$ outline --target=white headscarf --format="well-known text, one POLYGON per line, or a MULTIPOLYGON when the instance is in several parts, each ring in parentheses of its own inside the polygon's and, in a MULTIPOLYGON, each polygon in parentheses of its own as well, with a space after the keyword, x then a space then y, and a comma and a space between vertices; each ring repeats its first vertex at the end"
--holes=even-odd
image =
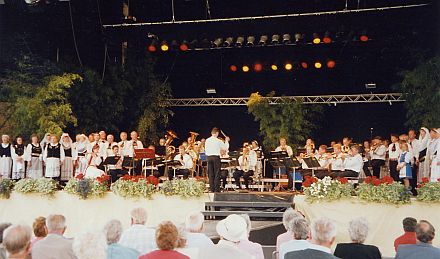
POLYGON ((63 133, 61 137, 60 143, 61 143, 64 148, 70 148, 72 146, 73 142, 68 133, 63 133), (68 137, 68 140, 66 141, 63 139, 66 137, 68 137))
POLYGON ((421 127, 420 131, 421 130, 423 130, 425 132, 425 136, 422 138, 421 133, 419 137, 420 145, 420 151, 421 151, 427 148, 430 141, 430 138, 429 129, 425 127, 421 127))
POLYGON ((52 135, 50 133, 46 133, 40 143, 40 144, 43 148, 47 145, 45 144, 49 144, 51 142, 46 140, 48 136, 52 135))

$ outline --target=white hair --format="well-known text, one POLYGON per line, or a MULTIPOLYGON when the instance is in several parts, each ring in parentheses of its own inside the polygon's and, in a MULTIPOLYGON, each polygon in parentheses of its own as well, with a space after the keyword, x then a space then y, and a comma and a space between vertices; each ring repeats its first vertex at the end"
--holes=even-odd
POLYGON ((250 218, 248 214, 240 214, 240 215, 246 222, 247 227, 247 231, 248 237, 251 231, 251 222, 250 218))
POLYGON ((367 237, 369 230, 369 226, 368 222, 365 218, 361 217, 362 218, 356 218, 349 222, 349 226, 348 230, 350 237, 353 242, 360 243, 364 243, 364 242, 367 237))
POLYGON ((46 219, 46 225, 49 232, 56 231, 61 231, 65 229, 66 227, 66 220, 64 216, 63 215, 51 214, 53 215, 49 215, 46 219))
POLYGON ((31 233, 32 231, 30 227, 26 225, 10 225, 3 233, 3 240, 2 244, 6 250, 10 254, 14 254, 23 253, 29 248, 32 234, 31 233))
POLYGON ((147 219, 147 211, 143 208, 136 208, 131 211, 131 217, 133 221, 133 224, 140 224, 144 225, 146 223, 147 219))
POLYGON ((193 212, 188 215, 187 216, 185 222, 185 227, 186 231, 194 233, 197 233, 201 231, 203 227, 204 221, 204 217, 202 213, 197 211, 198 212, 193 212))
POLYGON ((325 217, 322 217, 313 222, 311 227, 312 239, 313 240, 318 244, 322 244, 328 242, 329 242, 335 237, 337 232, 335 223, 331 220, 325 217))
POLYGON ((294 238, 297 240, 306 240, 309 234, 310 230, 309 222, 306 219, 302 218, 297 218, 292 221, 291 229, 294 235, 294 238))
POLYGON ((72 246, 73 251, 77 259, 107 259, 107 245, 105 237, 102 232, 86 232, 77 236, 74 240, 72 246))
POLYGON ((111 220, 105 225, 104 229, 104 233, 106 237, 107 243, 108 245, 116 243, 119 241, 123 230, 121 221, 117 220, 111 220))
POLYGON ((292 221, 297 218, 302 218, 303 216, 297 211, 291 208, 288 208, 283 214, 283 224, 285 228, 287 231, 291 231, 291 229, 292 221))

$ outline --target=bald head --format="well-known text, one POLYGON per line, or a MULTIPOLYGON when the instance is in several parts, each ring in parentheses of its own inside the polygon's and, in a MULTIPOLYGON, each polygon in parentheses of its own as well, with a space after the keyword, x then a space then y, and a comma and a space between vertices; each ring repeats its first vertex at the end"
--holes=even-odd
POLYGON ((30 250, 31 234, 31 227, 24 225, 12 225, 5 230, 3 234, 3 245, 10 256, 10 258, 24 258, 28 255, 30 250))

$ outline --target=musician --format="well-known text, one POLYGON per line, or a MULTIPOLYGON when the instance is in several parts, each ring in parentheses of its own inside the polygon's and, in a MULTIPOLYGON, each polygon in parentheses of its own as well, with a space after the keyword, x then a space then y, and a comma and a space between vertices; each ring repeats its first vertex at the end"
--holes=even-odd
POLYGON ((351 144, 352 146, 352 138, 348 137, 344 137, 342 141, 342 145, 341 148, 342 152, 347 154, 348 153, 349 153, 351 149, 350 148, 351 144))
POLYGON ((220 192, 220 176, 221 162, 220 157, 221 153, 229 149, 229 137, 225 137, 225 142, 224 142, 218 138, 220 132, 218 128, 214 127, 211 131, 211 137, 206 139, 205 148, 205 152, 207 157, 208 171, 208 175, 210 187, 210 192, 220 192))
POLYGON ((313 140, 310 138, 306 140, 306 143, 304 147, 306 150, 308 146, 309 147, 313 150, 314 153, 315 148, 315 144, 313 140))
POLYGON ((99 142, 102 143, 106 143, 107 141, 107 135, 105 131, 101 130, 98 134, 99 134, 99 142))
MULTIPOLYGON (((113 156, 113 146, 117 145, 119 144, 114 141, 114 135, 110 134, 108 134, 107 137, 107 142, 104 144, 106 152, 105 151, 104 159, 109 156, 113 156)), ((119 147, 118 150, 119 152, 119 147)))
POLYGON ((134 157, 134 150, 137 149, 143 149, 143 145, 141 141, 139 140, 138 139, 138 134, 136 131, 132 131, 130 134, 131 139, 128 143, 129 147, 129 152, 128 156, 133 157, 134 157))
POLYGON ((344 172, 344 163, 345 155, 343 154, 341 149, 342 145, 340 144, 336 144, 333 146, 334 152, 334 153, 330 160, 332 176, 334 177, 336 176, 337 177, 343 170, 344 172))
POLYGON ((252 180, 252 176, 253 176, 256 169, 256 164, 257 162, 256 155, 254 156, 250 154, 250 148, 247 146, 243 148, 243 153, 238 159, 239 166, 237 168, 233 175, 236 185, 240 190, 241 188, 240 177, 243 177, 246 189, 249 189, 249 184, 252 180))
POLYGON ((336 177, 358 177, 360 172, 363 167, 363 159, 360 153, 361 151, 361 147, 357 145, 353 145, 350 151, 350 155, 348 155, 344 158, 343 167, 344 165, 344 170, 336 175, 336 177))
POLYGON ((381 167, 385 165, 385 161, 386 153, 387 150, 385 146, 382 141, 382 139, 380 136, 376 136, 372 141, 372 145, 370 149, 371 164, 373 171, 373 175, 377 177, 378 178, 380 178, 380 173, 381 167))
POLYGON ((325 145, 320 145, 318 149, 318 152, 316 156, 315 156, 318 161, 319 165, 320 163, 320 168, 316 169, 314 173, 315 173, 315 177, 322 179, 323 178, 326 176, 330 176, 329 167, 330 163, 329 158, 329 154, 327 154, 327 146, 325 145))
MULTIPOLYGON (((417 134, 415 130, 412 129, 408 131, 408 141, 409 147, 412 151, 412 179, 410 179, 410 184, 412 188, 413 193, 416 195, 415 191, 417 186, 418 177, 419 165, 419 160, 420 146, 420 142, 417 138, 417 134)), ((421 177, 420 180, 422 179, 421 177)))
POLYGON ((121 141, 118 143, 119 147, 120 154, 123 156, 129 156, 130 154, 130 150, 129 141, 127 139, 128 136, 127 132, 122 132, 121 131, 120 136, 121 141))
POLYGON ((159 141, 159 146, 166 146, 166 139, 164 138, 160 138, 159 141))
POLYGON ((389 160, 389 165, 390 175, 394 180, 395 181, 399 181, 399 174, 397 170, 398 160, 399 157, 401 153, 399 141, 399 136, 396 134, 391 134, 391 143, 388 148, 389 160))
MULTIPOLYGON (((99 151, 98 154, 101 154, 102 144, 102 142, 100 142, 100 137, 99 133, 92 133, 93 137, 93 141, 90 142, 90 144, 89 148, 88 153, 91 153, 93 148, 97 145, 99 147, 99 151)), ((89 135, 89 139, 90 141, 90 137, 89 135)))
POLYGON ((289 157, 293 156, 293 151, 291 147, 287 145, 287 142, 285 138, 280 138, 280 142, 279 140, 280 145, 275 149, 276 152, 285 151, 286 151, 289 157))
POLYGON ((87 156, 88 165, 85 173, 85 177, 90 178, 96 178, 101 175, 104 174, 104 171, 98 168, 102 163, 103 161, 101 157, 99 155, 99 148, 100 150, 99 144, 95 144, 92 148, 92 152, 89 154, 87 156))
POLYGON ((108 173, 111 177, 111 181, 112 183, 116 181, 125 173, 122 168, 122 165, 124 157, 120 155, 119 146, 117 145, 113 145, 112 147, 112 151, 109 155, 107 159, 112 158, 110 163, 107 164, 107 167, 108 173))
MULTIPOLYGON (((180 147, 179 145, 179 153, 174 157, 174 161, 178 161, 182 164, 181 165, 176 172, 176 175, 183 175, 183 179, 188 179, 190 172, 193 168, 193 160, 191 156, 186 153, 185 148, 182 144, 180 147)), ((173 175, 169 173, 169 179, 171 180, 173 179, 173 175)))

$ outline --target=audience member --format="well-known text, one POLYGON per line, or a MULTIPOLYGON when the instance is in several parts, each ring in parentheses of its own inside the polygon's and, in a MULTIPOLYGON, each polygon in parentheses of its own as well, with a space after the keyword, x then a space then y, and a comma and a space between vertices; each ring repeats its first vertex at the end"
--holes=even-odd
POLYGON ((334 256, 331 251, 331 247, 335 241, 336 233, 336 227, 333 221, 327 218, 320 218, 313 222, 311 226, 311 243, 310 247, 304 250, 294 251, 286 253, 284 258, 287 259, 305 258, 312 259, 334 259, 338 258, 334 256))
POLYGON ((122 246, 123 245, 118 244, 123 230, 122 223, 118 220, 111 220, 104 226, 104 233, 106 237, 108 247, 107 248, 107 259, 136 259, 140 256, 139 252, 131 248, 122 246))
POLYGON ((147 219, 147 213, 145 209, 141 208, 136 208, 131 211, 131 225, 128 229, 124 231, 120 239, 119 243, 123 246, 131 248, 136 250, 141 254, 145 254, 151 251, 156 248, 155 239, 155 230, 145 226, 147 219))
POLYGON ((381 254, 379 250, 376 246, 370 245, 365 245, 364 243, 368 235, 369 227, 368 221, 364 218, 358 218, 349 222, 349 226, 348 230, 352 243, 342 243, 338 244, 335 250, 334 255, 337 257, 345 259, 380 259, 382 258, 381 254))
POLYGON ((293 233, 290 228, 291 224, 292 226, 292 221, 297 218, 301 218, 304 216, 297 211, 291 208, 288 208, 283 214, 283 224, 286 231, 285 233, 281 234, 277 237, 276 246, 276 250, 280 252, 280 247, 282 243, 284 243, 293 239, 293 233))
POLYGON ((417 240, 416 239, 416 235, 415 231, 416 229, 417 221, 416 219, 411 217, 408 217, 403 220, 403 224, 404 234, 395 239, 394 244, 395 251, 397 252, 398 246, 404 244, 416 244, 417 240))
POLYGON ((213 245, 213 243, 211 239, 207 237, 204 233, 202 233, 204 222, 204 217, 202 213, 200 212, 194 212, 190 214, 186 218, 185 222, 185 226, 186 234, 185 232, 186 243, 186 247, 190 248, 194 247, 197 248, 201 248, 207 246, 213 245))
POLYGON ((72 246, 74 253, 78 259, 106 259, 107 257, 106 251, 107 247, 106 238, 102 232, 86 232, 77 236, 74 240, 72 246))
POLYGON ((176 259, 187 259, 191 258, 187 256, 174 250, 178 246, 179 238, 179 233, 177 227, 173 223, 169 221, 165 221, 158 226, 156 232, 156 243, 159 249, 141 256, 140 255, 139 259, 167 259, 171 258, 176 259))
POLYGON ((76 258, 73 252, 72 247, 72 240, 64 237, 63 235, 66 229, 66 220, 64 215, 49 215, 46 219, 47 236, 33 245, 32 250, 32 259, 61 259, 59 258, 68 259, 74 259, 76 258))
POLYGON ((33 223, 33 232, 35 237, 32 239, 31 246, 32 247, 36 242, 41 240, 47 236, 46 219, 45 217, 37 217, 33 223))
POLYGON ((309 223, 306 219, 302 218, 295 218, 291 223, 290 229, 293 233, 293 240, 288 241, 280 245, 279 258, 283 259, 286 253, 293 251, 303 250, 311 247, 311 243, 307 239, 310 235, 310 228, 309 223))
POLYGON ((27 259, 30 253, 31 239, 31 229, 29 226, 21 225, 11 225, 4 231, 3 236, 3 244, 8 254, 7 258, 12 259, 27 259))
POLYGON ((440 258, 440 249, 433 246, 432 242, 435 236, 435 229, 430 222, 425 220, 421 220, 416 227, 416 233, 417 243, 415 244, 399 245, 397 252, 396 259, 436 259, 440 258))
POLYGON ((220 241, 215 245, 204 248, 200 250, 200 258, 218 259, 222 259, 226 258, 231 259, 255 259, 252 255, 241 250, 238 247, 240 240, 247 233, 246 226, 246 221, 240 216, 235 214, 231 214, 224 219, 218 222, 216 228, 217 233, 220 237, 220 241))
POLYGON ((6 251, 3 244, 3 234, 4 230, 10 226, 11 226, 11 223, 1 223, 0 226, 0 259, 5 259, 6 257, 6 251))
POLYGON ((200 249, 196 247, 188 247, 187 244, 187 240, 184 234, 185 234, 185 230, 182 228, 177 230, 179 231, 178 243, 177 246, 175 250, 187 256, 192 259, 198 259, 199 257, 199 251, 200 249))
POLYGON ((246 231, 242 237, 238 245, 238 248, 252 255, 257 259, 264 259, 264 255, 263 250, 261 245, 257 243, 249 241, 249 237, 251 229, 251 222, 250 218, 248 214, 241 214, 240 216, 245 220, 246 224, 246 231))

